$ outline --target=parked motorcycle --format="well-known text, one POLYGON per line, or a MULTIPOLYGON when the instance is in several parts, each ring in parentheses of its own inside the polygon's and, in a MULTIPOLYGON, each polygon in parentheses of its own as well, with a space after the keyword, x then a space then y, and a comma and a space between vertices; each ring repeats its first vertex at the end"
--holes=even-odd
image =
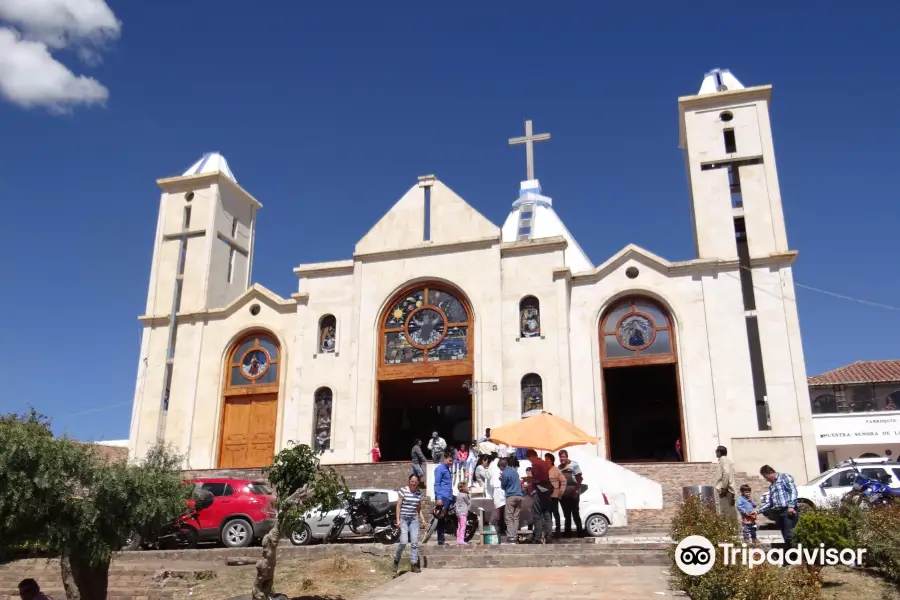
POLYGON ((886 473, 880 476, 878 480, 870 478, 862 474, 852 459, 851 464, 856 473, 856 477, 851 491, 844 495, 842 502, 849 504, 857 505, 862 508, 869 508, 878 507, 900 502, 900 489, 892 488, 888 485, 891 476, 886 473))
MULTIPOLYGON (((458 518, 456 513, 455 504, 452 503, 444 512, 444 507, 439 505, 435 505, 433 512, 432 518, 426 531, 422 543, 426 544, 436 530, 439 520, 443 519, 445 523, 445 531, 451 532, 455 536, 458 526, 458 518)), ((474 512, 470 510, 467 516, 466 527, 464 539, 468 544, 475 535, 479 526, 479 518, 474 512)))
POLYGON ((400 530, 397 526, 395 517, 396 509, 396 503, 381 503, 373 504, 369 498, 352 498, 348 499, 347 508, 337 516, 325 537, 325 543, 331 543, 336 540, 345 526, 349 526, 352 532, 357 535, 372 535, 376 541, 389 544, 396 543, 400 536, 400 530))
POLYGON ((192 493, 192 498, 188 501, 186 512, 178 517, 174 521, 158 526, 147 525, 141 530, 132 533, 125 543, 123 550, 130 551, 142 549, 183 549, 196 547, 199 537, 200 524, 198 518, 199 512, 212 504, 214 499, 213 494, 206 490, 196 488, 192 493))

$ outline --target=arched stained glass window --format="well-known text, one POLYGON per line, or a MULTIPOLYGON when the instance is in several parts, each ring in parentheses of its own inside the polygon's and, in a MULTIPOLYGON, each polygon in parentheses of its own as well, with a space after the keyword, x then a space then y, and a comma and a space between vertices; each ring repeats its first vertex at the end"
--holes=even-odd
POLYGON ((541 333, 540 312, 540 307, 538 299, 533 296, 526 296, 520 301, 519 312, 520 336, 524 338, 540 337, 541 333))
POLYGON ((314 431, 313 429, 314 446, 319 453, 331 449, 332 418, 333 402, 333 394, 331 389, 327 387, 322 387, 315 391, 314 398, 314 431))
POLYGON ((522 413, 524 414, 534 410, 543 410, 542 378, 533 372, 524 376, 521 381, 522 409, 522 413))
POLYGON ((664 360, 669 356, 673 361, 675 355, 673 334, 671 322, 666 311, 656 303, 645 298, 636 297, 623 300, 606 314, 601 323, 601 355, 604 360, 632 359, 641 356, 664 360))
POLYGON ((226 393, 228 388, 241 388, 247 386, 265 387, 270 386, 277 387, 280 358, 279 348, 273 337, 263 333, 255 333, 248 336, 236 344, 230 355, 228 366, 226 393))
POLYGON ((454 361, 467 360, 470 354, 471 315, 468 307, 456 294, 443 287, 427 285, 403 293, 392 302, 382 320, 383 334, 383 361, 385 365, 454 361))
POLYGON ((319 323, 319 353, 334 353, 336 349, 336 331, 337 325, 335 316, 329 314, 322 317, 319 323))

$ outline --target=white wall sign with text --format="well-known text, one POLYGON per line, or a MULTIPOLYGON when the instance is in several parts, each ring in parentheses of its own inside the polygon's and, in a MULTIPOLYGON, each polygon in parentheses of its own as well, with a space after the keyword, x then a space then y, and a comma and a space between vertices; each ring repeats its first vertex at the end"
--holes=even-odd
POLYGON ((878 444, 893 444, 900 443, 900 412, 891 411, 886 413, 873 412, 869 413, 856 413, 837 415, 814 415, 813 422, 817 445, 825 445, 834 446, 873 443, 878 444))

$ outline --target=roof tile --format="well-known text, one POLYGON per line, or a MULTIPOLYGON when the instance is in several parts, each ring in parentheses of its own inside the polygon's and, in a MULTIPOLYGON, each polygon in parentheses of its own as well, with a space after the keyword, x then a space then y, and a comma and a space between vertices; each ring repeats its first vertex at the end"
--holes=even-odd
POLYGON ((856 384, 887 383, 900 382, 900 360, 876 360, 872 361, 860 361, 808 378, 808 385, 813 386, 822 386, 856 384))

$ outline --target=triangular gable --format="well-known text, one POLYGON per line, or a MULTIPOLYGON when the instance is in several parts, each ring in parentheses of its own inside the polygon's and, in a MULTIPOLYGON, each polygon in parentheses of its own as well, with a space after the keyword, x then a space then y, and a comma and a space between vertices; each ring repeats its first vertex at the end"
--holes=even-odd
POLYGON ((259 301, 276 311, 281 312, 289 312, 293 310, 296 305, 296 301, 292 299, 285 299, 280 296, 259 283, 255 283, 226 307, 222 309, 209 311, 209 315, 214 315, 229 316, 252 301, 259 301))
MULTIPOLYGON (((356 245, 355 254, 365 254, 402 250, 420 247, 425 243, 425 189, 417 184, 408 190, 356 245)), ((499 236, 500 229, 488 220, 440 181, 431 179, 430 206, 430 243, 436 244, 457 243, 499 236)))
POLYGON ((452 190, 440 181, 435 181, 431 191, 431 240, 435 243, 450 243, 477 240, 500 235, 500 228, 482 215, 452 190))
POLYGON ((662 273, 668 273, 674 264, 634 244, 629 244, 621 250, 601 264, 595 270, 583 274, 598 277, 602 277, 614 271, 623 264, 631 260, 635 260, 662 273))

